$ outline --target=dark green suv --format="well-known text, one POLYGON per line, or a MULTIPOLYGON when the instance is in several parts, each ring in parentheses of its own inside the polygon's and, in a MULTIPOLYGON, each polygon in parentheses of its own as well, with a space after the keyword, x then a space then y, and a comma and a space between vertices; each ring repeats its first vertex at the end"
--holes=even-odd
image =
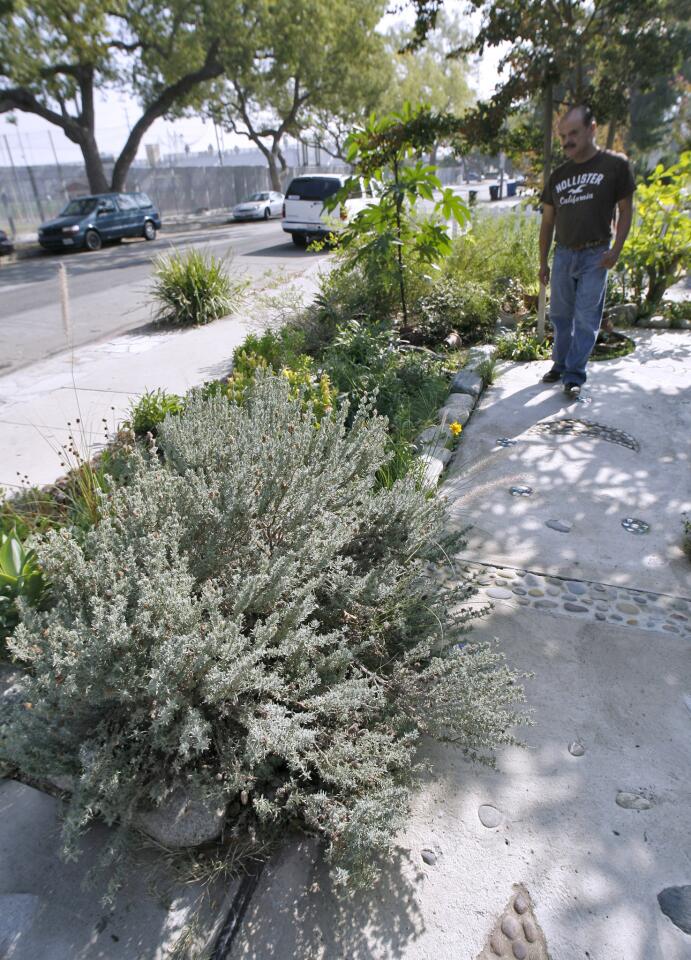
POLYGON ((147 240, 154 240, 161 225, 160 214, 145 193, 109 193, 75 198, 69 202, 59 217, 42 224, 38 231, 39 244, 46 249, 53 250, 84 247, 89 250, 99 250, 104 242, 115 241, 128 237, 143 237, 147 240))

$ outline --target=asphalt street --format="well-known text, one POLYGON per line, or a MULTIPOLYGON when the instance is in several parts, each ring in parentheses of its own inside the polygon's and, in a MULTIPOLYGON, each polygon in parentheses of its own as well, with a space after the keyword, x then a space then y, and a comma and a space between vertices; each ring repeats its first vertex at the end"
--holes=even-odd
POLYGON ((63 325, 58 286, 58 267, 64 263, 67 270, 72 345, 76 347, 101 340, 121 332, 148 327, 151 314, 149 295, 153 259, 173 248, 183 249, 194 247, 229 259, 228 270, 256 281, 263 276, 274 277, 299 273, 324 254, 309 253, 295 246, 283 231, 279 219, 268 222, 248 222, 169 233, 160 233, 156 241, 128 240, 93 253, 82 251, 59 254, 48 253, 14 263, 0 263, 0 371, 4 374, 66 350, 66 335, 63 325))

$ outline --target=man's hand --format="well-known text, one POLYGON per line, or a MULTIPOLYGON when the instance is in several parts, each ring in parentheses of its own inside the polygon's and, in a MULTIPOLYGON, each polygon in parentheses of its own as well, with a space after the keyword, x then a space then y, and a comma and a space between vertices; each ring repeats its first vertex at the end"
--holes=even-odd
POLYGON ((544 263, 540 265, 539 273, 539 277, 540 283, 546 286, 549 284, 550 276, 550 269, 548 263, 544 263))
POLYGON ((619 251, 613 248, 603 254, 599 262, 599 266, 608 270, 613 269, 617 262, 619 257, 619 251))

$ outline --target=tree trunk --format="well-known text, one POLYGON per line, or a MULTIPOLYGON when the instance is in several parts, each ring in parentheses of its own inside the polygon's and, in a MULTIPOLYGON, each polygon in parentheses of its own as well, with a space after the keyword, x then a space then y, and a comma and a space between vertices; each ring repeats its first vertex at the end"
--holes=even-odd
POLYGON ((606 142, 606 149, 610 150, 613 149, 616 132, 616 123, 614 120, 610 120, 608 127, 608 130, 606 142))
POLYGON ((266 155, 271 185, 271 189, 278 192, 282 192, 280 180, 277 153, 272 150, 266 152, 266 155))
POLYGON ((108 182, 95 138, 92 132, 85 131, 84 137, 78 142, 83 155, 86 173, 91 193, 104 193, 109 192, 110 188, 108 182))
POLYGON ((551 83, 548 83, 544 90, 543 113, 543 186, 547 185, 551 172, 552 150, 553 102, 553 88, 551 83))

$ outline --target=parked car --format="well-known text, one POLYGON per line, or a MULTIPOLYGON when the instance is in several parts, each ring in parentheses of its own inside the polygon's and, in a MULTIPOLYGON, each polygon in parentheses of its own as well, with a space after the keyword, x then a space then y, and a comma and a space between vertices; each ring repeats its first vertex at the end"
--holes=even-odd
POLYGON ((14 251, 14 247, 12 242, 8 235, 5 231, 0 229, 0 255, 10 254, 14 251))
POLYGON ((325 174, 299 176, 293 179, 286 191, 283 213, 282 229, 291 235, 293 242, 297 245, 304 245, 312 239, 327 236, 338 231, 346 221, 366 206, 377 202, 377 197, 370 187, 366 187, 363 180, 356 180, 345 175, 325 174), (325 200, 339 191, 349 179, 352 187, 346 202, 335 207, 334 211, 325 211, 324 206, 325 200))
POLYGON ((58 217, 41 225, 38 232, 39 243, 46 249, 53 250, 84 247, 89 250, 99 250, 104 242, 117 241, 126 237, 142 237, 150 241, 155 240, 157 231, 161 226, 161 216, 147 195, 143 193, 110 193, 79 197, 70 201, 58 217))
POLYGON ((265 191, 252 194, 248 199, 235 206, 232 211, 233 218, 237 220, 268 219, 272 216, 281 217, 284 198, 283 193, 272 191, 265 191))

